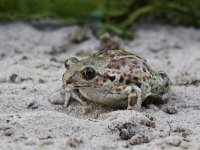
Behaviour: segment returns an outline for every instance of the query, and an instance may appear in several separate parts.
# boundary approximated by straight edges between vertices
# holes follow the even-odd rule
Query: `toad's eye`
[[[82,75],[84,79],[89,80],[93,79],[96,75],[96,71],[91,67],[85,67],[81,72]]]

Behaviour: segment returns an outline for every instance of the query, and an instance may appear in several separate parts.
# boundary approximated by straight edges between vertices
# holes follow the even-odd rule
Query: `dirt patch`
[[[83,37],[75,38],[76,34],[72,35],[71,33],[78,30],[77,26],[67,27],[60,27],[53,30],[38,30],[29,25],[22,23],[0,24],[0,64],[1,62],[0,86],[0,149],[8,149],[12,148],[25,149],[64,149],[68,148],[87,149],[150,149],[175,148],[180,149],[184,148],[197,149],[200,147],[199,142],[200,131],[199,127],[200,121],[200,88],[199,84],[200,70],[200,45],[199,41],[200,37],[200,30],[196,30],[191,28],[175,27],[156,25],[142,25],[136,29],[136,37],[134,41],[124,41],[120,39],[120,47],[128,51],[133,52],[144,57],[155,70],[162,70],[168,73],[172,81],[173,100],[178,108],[178,113],[170,115],[155,107],[144,108],[141,112],[126,110],[118,110],[90,102],[86,107],[73,100],[67,109],[61,105],[53,105],[49,103],[49,99],[60,98],[59,91],[62,83],[61,78],[65,70],[64,66],[64,62],[68,57],[78,55],[77,57],[82,58],[101,49],[101,42],[91,32],[87,35],[83,34]]]

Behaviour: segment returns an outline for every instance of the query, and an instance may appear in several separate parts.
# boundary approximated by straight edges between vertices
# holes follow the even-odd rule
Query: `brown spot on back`
[[[137,104],[137,98],[133,96],[130,96],[129,99],[129,105],[133,107]]]
[[[127,77],[131,78],[131,74],[127,74]]]
[[[119,64],[123,66],[127,65],[126,64],[125,58],[120,58],[119,60]]]
[[[104,75],[103,82],[105,82],[108,78],[109,80],[109,76],[106,72]]]
[[[107,67],[110,68],[118,69],[119,71],[120,67],[121,67],[125,66],[127,63],[126,62],[126,58],[120,58],[118,59],[112,59],[109,63]]]
[[[143,81],[147,81],[149,78],[150,77],[146,75],[145,74],[142,78]]]
[[[139,64],[138,63],[138,61],[135,60],[131,62],[134,64],[135,65]]]
[[[131,82],[131,80],[129,79],[128,80],[127,78],[126,83],[128,86]]]
[[[124,81],[124,77],[122,76],[120,76],[119,82],[123,82]]]
[[[116,88],[116,92],[121,92],[123,90],[120,88]]]
[[[143,81],[146,81],[146,77],[144,75],[142,78]]]

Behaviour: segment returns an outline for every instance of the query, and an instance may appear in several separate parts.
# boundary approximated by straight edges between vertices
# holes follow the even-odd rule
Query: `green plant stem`
[[[139,9],[134,11],[134,13],[131,13],[126,20],[122,23],[121,27],[123,28],[127,28],[131,26],[137,19],[144,15],[148,15],[156,10],[155,9],[153,6],[146,6],[144,7],[143,7]]]

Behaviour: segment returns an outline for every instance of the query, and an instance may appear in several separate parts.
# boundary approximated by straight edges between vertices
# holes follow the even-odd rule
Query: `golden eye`
[[[82,75],[84,79],[89,80],[93,79],[96,75],[96,71],[91,67],[85,67],[81,72]]]

